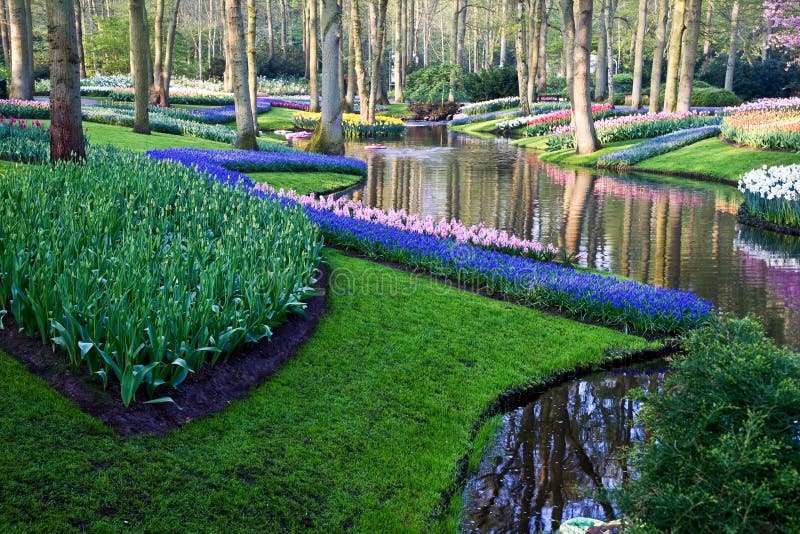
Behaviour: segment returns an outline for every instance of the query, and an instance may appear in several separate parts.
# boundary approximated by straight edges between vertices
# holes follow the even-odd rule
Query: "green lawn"
[[[544,162],[565,165],[576,165],[591,166],[595,165],[598,158],[607,153],[613,152],[622,148],[640,143],[645,139],[638,139],[634,140],[622,141],[604,145],[600,150],[588,155],[579,155],[575,153],[575,149],[566,149],[540,154],[537,158]]]
[[[284,172],[263,172],[259,173],[248,173],[248,176],[257,182],[265,182],[277,190],[281,188],[286,190],[293,189],[300,194],[317,193],[326,193],[350,188],[361,182],[363,178],[359,176],[326,172],[306,172],[302,173]]]
[[[154,132],[149,135],[134,134],[131,128],[83,121],[83,126],[86,130],[90,143],[97,145],[110,144],[118,147],[140,152],[154,149],[181,148],[187,147],[213,149],[233,149],[232,145],[198,138],[191,136],[183,136]],[[41,123],[49,124],[48,120]]]
[[[547,149],[546,140],[547,142],[547,136],[536,136],[534,137],[524,137],[513,141],[509,144],[516,146],[527,148],[534,150],[538,150],[543,151]]]
[[[588,326],[448,287],[433,280],[329,251],[325,253],[333,272],[328,311],[311,339],[271,378],[243,400],[233,402],[224,412],[193,422],[162,437],[119,438],[5,355],[0,354],[0,495],[0,522],[4,531],[195,532],[355,531],[372,532],[399,529],[420,532],[443,528],[429,517],[441,503],[440,492],[452,490],[457,461],[470,451],[472,432],[483,410],[503,391],[521,384],[534,384],[551,374],[580,364],[601,362],[610,347],[641,348],[645,341],[603,328]]]
[[[379,112],[378,114],[392,117],[403,118],[409,116],[410,114],[408,107],[408,103],[390,103],[387,107],[388,109],[384,111]]]
[[[264,132],[268,138],[285,141],[284,136],[274,134],[273,131],[283,129],[294,129],[292,117],[296,110],[272,106],[268,112],[260,114],[258,120],[258,128]],[[232,124],[235,126],[235,122]]]
[[[751,169],[767,165],[784,165],[800,163],[800,153],[765,151],[741,148],[726,143],[716,138],[710,138],[669,153],[645,160],[634,166],[635,170],[700,176],[726,182],[737,183],[740,176]]]

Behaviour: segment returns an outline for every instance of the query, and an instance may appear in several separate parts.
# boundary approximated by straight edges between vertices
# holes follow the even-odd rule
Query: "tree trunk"
[[[563,37],[562,40],[562,51],[564,71],[570,102],[574,102],[574,97],[573,93],[574,85],[574,61],[575,39],[575,23],[573,9],[573,0],[559,0],[561,12]]]
[[[266,0],[265,4],[266,10],[267,37],[268,47],[268,59],[272,59],[274,52],[274,28],[273,17],[272,4],[271,0]]]
[[[592,41],[591,37],[593,4],[592,0],[578,0],[578,7],[579,11],[574,52],[574,87],[572,104],[575,130],[576,148],[578,154],[588,154],[597,151],[600,147],[595,130],[591,111],[590,72],[590,57],[592,46]]]
[[[162,84],[161,82],[162,91],[160,98],[159,105],[165,107],[169,107],[169,93],[173,61],[174,44],[176,33],[176,29],[179,11],[180,0],[175,0],[172,11],[168,31],[164,63],[162,74]]]
[[[352,113],[354,109],[356,90],[356,80],[357,76],[355,64],[355,55],[354,40],[351,32],[348,41],[348,47],[349,51],[347,64],[348,66],[346,85],[345,107],[344,111]]]
[[[631,106],[635,109],[639,109],[642,100],[643,54],[647,14],[647,0],[639,0],[636,32],[634,54],[633,79],[632,92],[632,101]]]
[[[163,28],[164,0],[157,0],[154,18],[154,50],[153,73],[152,81],[154,94],[157,96],[157,102],[161,103],[161,95],[163,92],[162,83],[163,61]]]
[[[342,127],[342,120],[341,97],[339,79],[340,22],[342,13],[338,0],[323,0],[322,28],[323,32],[322,81],[322,110],[319,125],[307,148],[308,151],[336,155],[344,155],[344,143]]]
[[[536,101],[536,74],[538,70],[539,56],[539,42],[540,40],[539,33],[541,29],[541,6],[539,0],[530,0],[531,9],[531,13],[529,17],[528,50],[527,100],[530,104]]]
[[[145,6],[145,0],[129,0],[131,66],[134,88],[134,121],[133,132],[143,134],[150,134],[148,106],[149,102],[149,91],[150,79],[148,75],[149,59],[149,43],[147,37]]]
[[[595,77],[594,98],[597,102],[605,99],[607,91],[607,78],[608,72],[606,67],[607,63],[607,59],[606,55],[607,51],[608,29],[606,25],[606,18],[607,0],[600,0],[600,11],[598,19],[598,39]]]
[[[374,37],[371,67],[371,75],[370,94],[368,106],[368,122],[371,123],[375,121],[375,107],[378,101],[380,94],[382,82],[382,62],[385,39],[386,15],[388,0],[376,0],[377,8],[374,18]]]
[[[507,53],[506,32],[506,27],[508,23],[508,0],[502,0],[501,9],[500,45],[499,67],[502,68],[505,66]]]
[[[50,157],[51,162],[62,160],[85,160],[85,148],[81,120],[79,60],[73,0],[48,0],[46,4],[47,10],[48,40],[50,51],[50,74],[51,78],[50,101],[51,124]]]
[[[257,100],[257,77],[256,54],[256,27],[257,9],[255,0],[247,0],[247,29],[246,40],[248,79],[248,85],[250,97],[251,111],[254,125],[258,125]]]
[[[457,44],[456,48],[457,54],[456,63],[463,68],[465,66],[465,39],[466,25],[467,9],[468,5],[467,0],[456,0],[459,4],[458,13],[458,25]]]
[[[25,2],[27,29],[26,35],[27,39],[27,43],[25,47],[26,55],[27,59],[26,59],[30,72],[28,93],[33,96],[35,89],[35,82],[33,74],[35,63],[34,64],[33,45],[33,22],[31,0],[26,0]]]
[[[545,94],[547,91],[547,38],[549,7],[545,5],[545,0],[540,0],[540,12],[542,13],[539,37],[539,49],[538,72],[534,73],[538,79],[537,90],[539,94]]]
[[[281,7],[282,5],[281,14],[280,39],[281,51],[282,59],[286,60],[287,54],[288,28],[288,11],[287,0],[281,0]]]
[[[737,55],[738,28],[739,16],[739,0],[734,0],[731,15],[731,23],[729,47],[729,51],[725,76],[724,88],[730,91],[733,91],[733,84]]]
[[[605,13],[605,24],[607,28],[606,51],[607,81],[607,99],[609,103],[614,104],[615,95],[614,88],[614,75],[615,73],[613,51],[613,40],[612,27],[616,10],[617,0],[608,0],[608,4]]]
[[[702,0],[688,0],[687,5],[685,30],[683,38],[681,56],[681,72],[678,97],[676,108],[677,112],[685,112],[690,110],[693,81],[694,81],[699,29],[702,10]]]
[[[7,0],[0,0],[0,44],[2,46],[4,65],[9,66],[11,65],[11,51],[9,39],[8,24],[9,26],[8,17]]]
[[[530,114],[530,105],[528,99],[528,68],[526,56],[526,36],[527,22],[525,10],[526,4],[525,0],[518,0],[517,5],[517,29],[515,45],[518,85],[518,90],[520,105],[523,115]]]
[[[460,14],[459,8],[461,4],[461,0],[452,0],[453,9],[451,21],[451,42],[449,62],[453,65],[458,64],[459,57],[458,52],[458,41]],[[456,85],[455,75],[451,76],[451,80],[448,98],[448,102],[454,102],[456,97],[455,92],[455,83]]]
[[[250,93],[248,87],[248,81],[241,4],[241,0],[225,0],[226,15],[225,19],[227,27],[228,50],[231,63],[231,74],[236,118],[237,136],[234,144],[236,148],[247,150],[257,150],[256,135],[250,101]]]
[[[393,66],[393,72],[395,92],[395,102],[403,102],[403,96],[401,74],[402,53],[400,49],[404,46],[401,42],[401,35],[403,32],[401,21],[403,8],[403,0],[395,0],[395,15],[394,26],[393,47],[394,51]]]
[[[681,45],[685,28],[685,20],[686,0],[674,0],[672,11],[672,20],[668,50],[667,71],[665,92],[664,99],[664,110],[670,112],[675,112],[677,103],[677,95],[678,77],[680,65],[681,51]]]
[[[703,62],[701,68],[701,72],[707,72],[711,56],[711,39],[713,7],[714,3],[713,0],[709,0],[706,12],[706,17],[705,22],[704,33]]]
[[[32,82],[33,77],[32,65],[28,60],[28,52],[27,48],[29,41],[28,33],[27,10],[25,0],[9,0],[9,31],[11,55],[11,74],[10,95],[11,99],[29,100],[33,99]]]
[[[369,122],[369,91],[367,87],[366,72],[364,64],[361,27],[358,0],[350,0],[350,12],[351,33],[350,37],[352,42],[356,79],[355,81],[350,80],[349,83],[357,83],[358,92],[360,103],[360,120],[363,124]]]
[[[83,43],[84,28],[81,1],[83,0],[75,0],[74,4],[75,20],[75,27],[77,43],[77,51],[79,59],[79,74],[81,79],[86,78],[85,57],[85,53]],[[0,0],[1,4],[5,5],[5,0]]]
[[[309,111],[314,112],[320,111],[319,102],[318,58],[318,36],[319,20],[317,6],[317,0],[307,0],[308,4],[308,42],[309,74],[309,84],[310,100]]]
[[[658,0],[655,36],[656,42],[653,55],[650,84],[650,94],[649,113],[658,113],[660,106],[661,78],[666,40],[666,24],[668,5],[668,0]]]

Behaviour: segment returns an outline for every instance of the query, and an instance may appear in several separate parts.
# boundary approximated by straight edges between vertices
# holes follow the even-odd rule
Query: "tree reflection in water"
[[[616,514],[606,490],[618,485],[631,475],[620,451],[634,441],[643,439],[643,430],[633,423],[640,404],[628,398],[630,391],[637,388],[655,389],[662,383],[666,375],[664,362],[600,373],[552,388],[532,403],[508,414],[493,449],[483,460],[478,474],[468,482],[464,495],[464,519],[462,530],[466,532],[535,532],[557,530],[563,520],[579,516],[612,519]]]

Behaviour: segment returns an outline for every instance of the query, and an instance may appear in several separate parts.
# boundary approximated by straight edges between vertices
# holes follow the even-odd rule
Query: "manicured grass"
[[[621,141],[604,145],[600,150],[588,155],[579,155],[575,153],[575,149],[571,148],[545,153],[538,156],[540,160],[544,162],[565,165],[576,165],[589,166],[594,165],[599,157],[607,153],[613,152],[619,149],[640,143],[644,139],[636,139],[634,140]]]
[[[387,106],[388,110],[379,112],[380,115],[388,116],[392,117],[403,118],[411,115],[408,108],[408,103],[392,103]]]
[[[547,136],[537,136],[535,137],[526,137],[514,140],[509,144],[516,146],[518,146],[534,150],[546,151],[547,147]]]
[[[498,123],[508,120],[508,117],[503,117],[501,118],[478,122],[455,125],[450,127],[451,131],[461,133],[472,135],[483,138],[494,138],[495,135],[488,133],[496,129]]]
[[[282,140],[286,140],[283,136],[272,133],[274,130],[285,129],[294,129],[292,117],[296,110],[278,107],[273,106],[267,113],[260,114],[258,120],[258,128],[266,133],[266,137]]]
[[[704,140],[676,151],[645,160],[634,166],[635,170],[694,175],[736,184],[740,176],[751,169],[767,165],[784,165],[800,163],[800,153],[764,151],[741,148],[728,144],[717,138]]]
[[[265,182],[277,190],[281,188],[285,190],[293,189],[302,195],[314,192],[319,193],[346,189],[354,186],[362,180],[359,176],[327,172],[306,172],[302,173],[290,172],[263,172],[259,173],[247,173],[248,176],[257,182]]]
[[[88,138],[91,144],[98,145],[108,144],[134,151],[143,152],[148,150],[177,147],[184,147],[218,149],[233,149],[232,145],[198,138],[191,136],[180,136],[155,132],[148,135],[135,134],[131,128],[96,123],[84,121],[83,126],[87,131]],[[49,121],[40,121],[44,124],[49,124]]]
[[[524,307],[477,296],[428,279],[329,251],[326,255],[333,270],[328,312],[309,341],[272,378],[221,413],[191,423],[162,437],[119,438],[7,357],[0,354],[0,496],[0,523],[7,530],[51,532],[68,530],[190,532],[342,531],[374,532],[398,529],[420,532],[443,528],[431,523],[430,514],[441,502],[440,493],[452,488],[457,461],[470,451],[471,431],[485,407],[502,391],[523,384],[539,382],[549,375],[581,363],[600,363],[609,347],[640,348],[646,344],[641,339],[539,313]]]

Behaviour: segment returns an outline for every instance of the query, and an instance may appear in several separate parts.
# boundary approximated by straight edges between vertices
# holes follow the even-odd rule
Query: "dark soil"
[[[763,219],[752,214],[747,208],[745,204],[741,204],[737,215],[737,219],[740,223],[757,228],[785,234],[797,236],[800,236],[800,227],[788,225],[780,225]]]
[[[288,359],[313,332],[320,318],[327,309],[325,291],[330,273],[324,267],[317,287],[324,289],[322,294],[308,299],[305,315],[291,315],[286,323],[274,329],[271,340],[248,346],[242,351],[233,355],[225,362],[219,362],[213,368],[205,366],[191,376],[175,391],[164,387],[156,392],[156,396],[170,396],[176,403],[145,404],[147,396],[143,389],[127,409],[122,405],[118,382],[111,379],[107,390],[103,390],[100,380],[89,376],[86,368],[77,370],[68,365],[67,356],[49,345],[43,345],[40,338],[20,333],[18,326],[10,316],[5,316],[5,328],[0,330],[0,348],[21,363],[31,372],[49,383],[65,397],[73,401],[84,411],[110,427],[117,433],[124,436],[143,434],[162,434],[194,419],[221,411],[233,400],[246,396],[252,388],[264,382]]]

